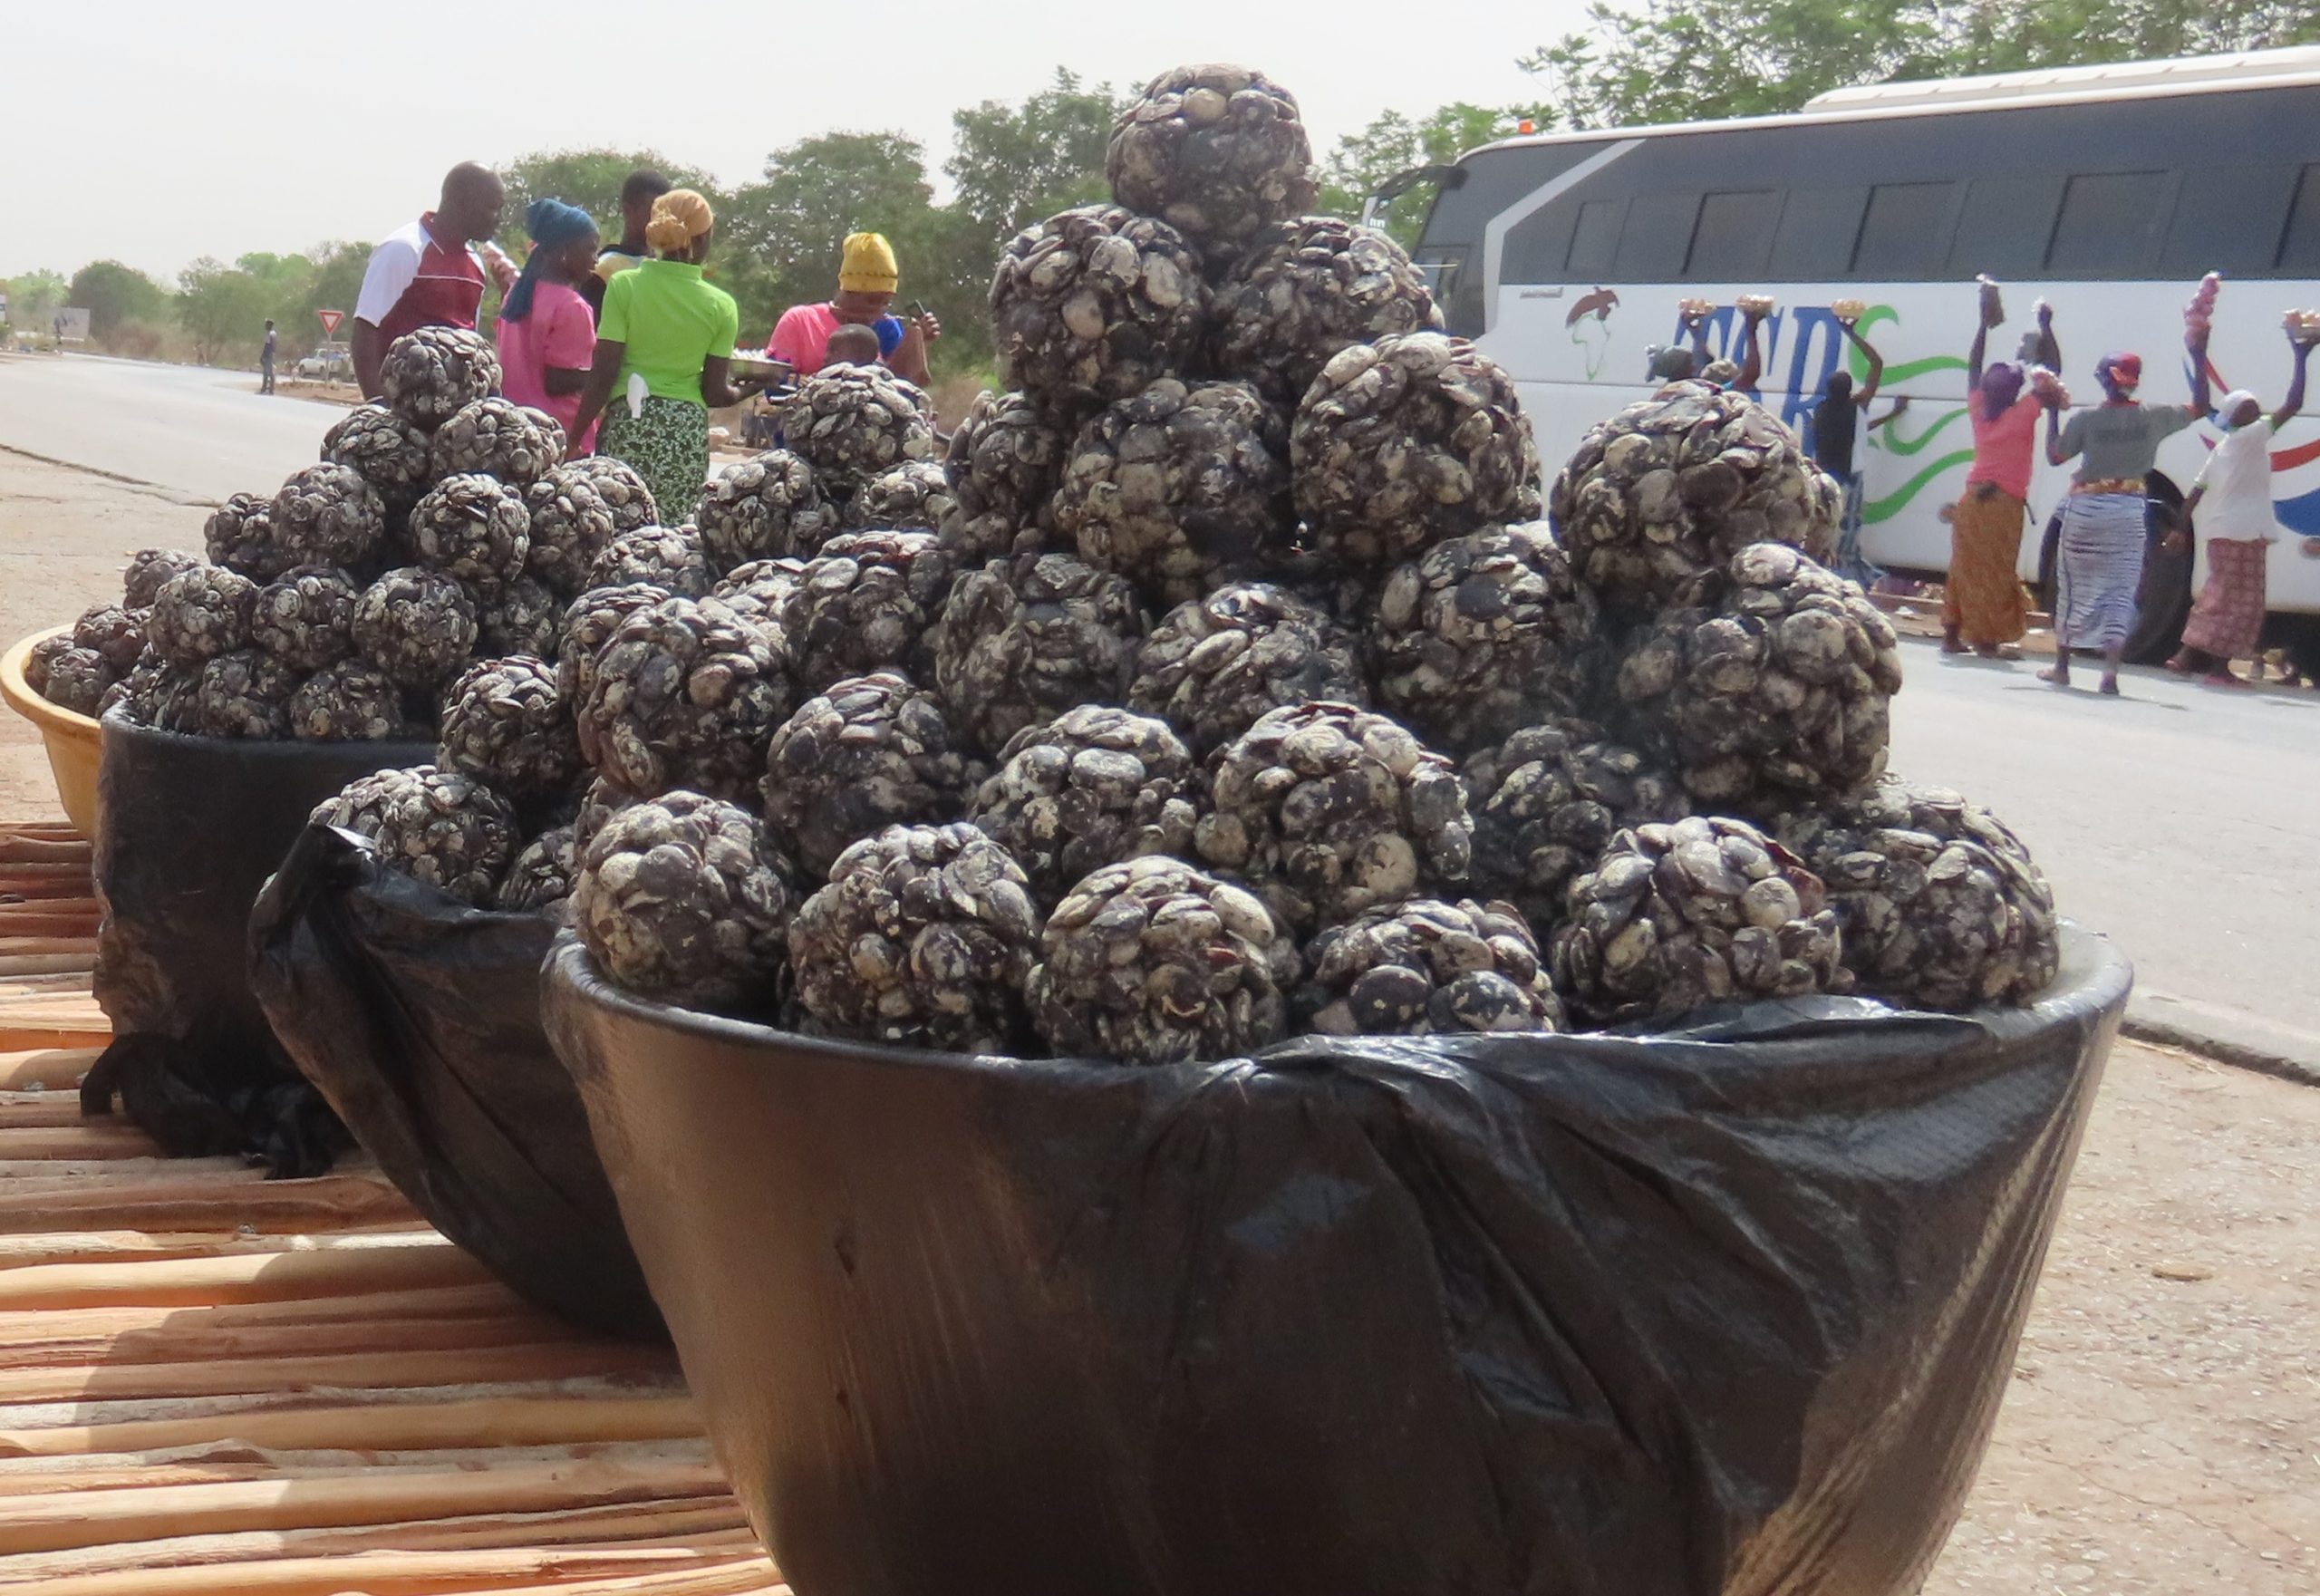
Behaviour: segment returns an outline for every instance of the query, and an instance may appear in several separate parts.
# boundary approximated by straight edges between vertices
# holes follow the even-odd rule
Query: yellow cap
[[[845,238],[838,284],[841,290],[855,292],[892,293],[897,289],[899,279],[898,266],[892,247],[882,234],[857,231]]]

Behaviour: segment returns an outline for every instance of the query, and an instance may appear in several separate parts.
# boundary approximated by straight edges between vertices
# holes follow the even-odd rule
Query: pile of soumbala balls
[[[488,343],[470,332],[428,328],[394,342],[382,368],[387,402],[355,408],[324,433],[319,463],[295,471],[271,498],[239,492],[208,517],[204,552],[150,548],[132,556],[121,603],[91,609],[70,632],[40,644],[29,674],[51,701],[87,714],[120,710],[134,722],[163,730],[221,739],[346,741],[423,737],[432,732],[440,694],[476,659],[551,651],[567,603],[633,537],[651,537],[655,513],[640,478],[617,461],[564,461],[565,439],[555,419],[497,398],[500,367]]]
[[[583,593],[565,615],[554,679],[478,665],[444,709],[442,766],[358,782],[336,808],[438,880],[570,883],[564,912],[604,977],[631,992],[867,1043],[1153,1064],[1230,1059],[1296,1033],[1410,1035],[1665,1024],[1714,1001],[1851,991],[1946,1009],[2025,1001],[2051,978],[2057,956],[2051,895],[2014,837],[1977,806],[1884,777],[1888,699],[1900,685],[1895,637],[1877,610],[1806,553],[1832,540],[1837,496],[1782,425],[1744,400],[1699,384],[1676,384],[1596,429],[1542,502],[1536,450],[1506,373],[1441,324],[1422,276],[1383,235],[1300,213],[1314,191],[1307,140],[1290,94],[1252,71],[1209,65],[1164,74],[1121,118],[1109,151],[1114,198],[1029,227],[1004,252],[991,296],[1007,392],[983,399],[951,439],[939,475],[914,393],[874,372],[807,382],[784,420],[786,448],[725,471],[698,507],[696,586],[649,576]],[[551,741],[591,782],[554,858],[517,854],[509,788]]]

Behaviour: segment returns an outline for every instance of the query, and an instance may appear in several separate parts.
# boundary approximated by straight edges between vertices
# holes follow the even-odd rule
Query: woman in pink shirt
[[[1942,651],[2002,659],[2026,631],[2026,607],[2016,569],[2042,404],[2025,392],[2025,367],[2010,361],[1984,365],[1987,334],[2004,316],[1994,284],[1983,290],[1980,322],[1968,357],[1968,411],[1975,451],[1965,493],[1951,511],[1952,547],[1944,600]],[[2050,314],[2043,304],[2039,307],[2039,353],[2056,363]]]
[[[522,272],[503,303],[495,329],[502,369],[502,394],[512,402],[541,410],[555,417],[566,430],[568,453],[576,457],[593,450],[593,424],[587,437],[570,437],[592,363],[596,337],[595,315],[575,285],[593,274],[599,240],[598,227],[586,212],[555,198],[535,199],[526,211],[526,228],[535,244]]]

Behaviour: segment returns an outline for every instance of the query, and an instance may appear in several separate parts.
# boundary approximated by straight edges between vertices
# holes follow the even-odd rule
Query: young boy
[[[875,365],[881,362],[881,344],[877,331],[872,326],[859,323],[841,324],[831,333],[826,347],[825,367],[842,364]]]

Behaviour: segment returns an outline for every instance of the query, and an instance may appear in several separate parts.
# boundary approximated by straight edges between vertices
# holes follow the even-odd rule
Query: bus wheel
[[[2193,602],[2191,585],[2196,542],[2180,553],[2170,553],[2163,540],[2181,511],[2182,493],[2166,475],[2152,471],[2147,479],[2144,563],[2136,617],[2122,655],[2127,663],[2161,664],[2178,652]]]

